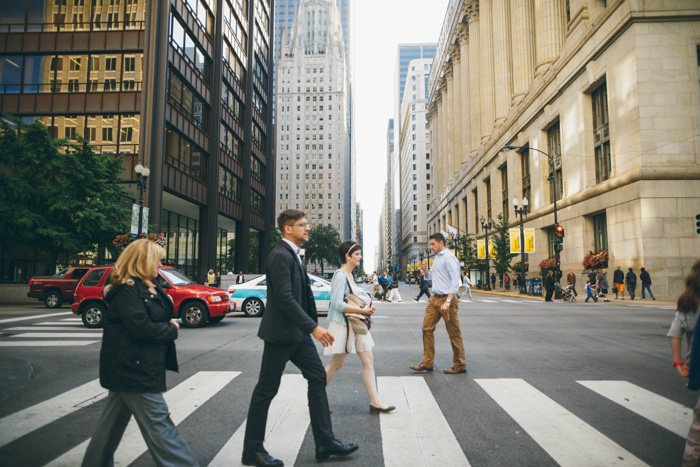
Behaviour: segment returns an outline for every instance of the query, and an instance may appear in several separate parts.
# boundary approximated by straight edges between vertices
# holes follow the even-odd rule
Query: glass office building
[[[139,163],[150,168],[145,205],[150,208],[149,223],[168,237],[167,262],[199,281],[209,269],[257,272],[266,257],[272,224],[273,168],[268,168],[273,142],[271,126],[272,66],[271,44],[273,0],[7,0],[0,18],[0,111],[29,121],[40,120],[54,137],[85,137],[98,152],[124,155],[123,181],[131,199],[124,199],[125,206],[138,199],[134,167]],[[0,277],[14,279],[47,273],[48,253],[16,248],[6,253],[6,265]],[[83,261],[104,261],[101,253]],[[234,245],[233,255],[228,255],[229,241]]]

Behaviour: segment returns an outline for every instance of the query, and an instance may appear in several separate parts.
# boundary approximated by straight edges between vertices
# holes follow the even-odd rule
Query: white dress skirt
[[[364,335],[356,335],[352,328],[333,320],[329,320],[328,331],[334,336],[334,343],[324,348],[324,355],[329,355],[346,353],[354,353],[368,351],[374,347],[374,342],[369,331]]]

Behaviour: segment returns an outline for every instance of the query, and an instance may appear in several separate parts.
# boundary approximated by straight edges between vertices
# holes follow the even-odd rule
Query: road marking
[[[644,466],[643,462],[523,380],[503,378],[505,379],[480,379],[474,380],[561,466],[596,466],[625,465]]]
[[[79,327],[85,329],[84,325],[72,322],[65,322],[59,321],[57,322],[46,322],[36,323],[36,325],[55,326],[74,326]]]
[[[441,466],[445,465],[456,466],[469,466],[469,463],[424,379],[420,377],[379,377],[378,382],[380,398],[385,402],[396,406],[396,410],[388,414],[380,414],[380,422],[384,460],[385,466]]]
[[[686,439],[693,416],[693,408],[686,407],[626,381],[577,381],[578,383],[620,405]]]
[[[482,302],[493,303],[497,302],[496,300],[482,299],[478,300],[478,301]]]
[[[231,381],[241,373],[239,372],[224,372],[202,371],[197,373],[164,394],[173,423],[177,425],[218,392]],[[114,465],[127,465],[131,463],[148,449],[135,420],[132,418],[127,427],[117,450],[114,455]],[[80,465],[90,441],[90,438],[51,462],[46,466],[71,466]]]
[[[63,327],[41,326],[35,325],[33,326],[24,326],[7,328],[0,331],[71,331]],[[101,333],[101,329],[93,329],[91,330],[85,327],[79,328],[74,329],[78,334],[74,333],[70,335],[74,335],[79,337],[79,333],[83,333],[86,331],[92,331]],[[54,333],[49,334],[52,336],[58,335]]]
[[[103,333],[99,332],[71,332],[73,333],[65,332],[55,332],[51,333],[41,332],[34,332],[30,333],[15,334],[8,337],[13,338],[53,338],[51,337],[60,338],[101,338]]]
[[[56,313],[36,315],[24,317],[16,318],[12,318],[4,319],[0,320],[0,324],[4,323],[20,321],[26,320],[41,319],[48,317],[58,316],[62,316],[68,314],[73,314],[69,312],[63,312],[61,313]]]
[[[0,347],[51,347],[74,346],[83,346],[91,344],[101,342],[99,341],[73,341],[69,340],[59,341],[21,341],[18,340],[14,341],[6,341],[0,342]]]
[[[269,408],[265,439],[265,448],[272,456],[281,459],[288,465],[293,465],[305,436],[310,420],[308,407],[307,384],[302,375],[294,374],[284,374],[279,389]],[[211,462],[208,467],[230,466],[235,467],[240,466],[245,432],[247,421],[244,421]]]
[[[108,391],[100,386],[99,379],[89,382],[52,398],[7,416],[0,419],[0,447],[5,445],[35,430],[51,423],[73,412],[90,405],[106,397]]]
[[[68,318],[64,319],[59,320],[62,322],[82,322],[82,318]]]
[[[520,300],[513,300],[505,299],[501,301],[504,301],[502,302],[517,303],[526,303]]]

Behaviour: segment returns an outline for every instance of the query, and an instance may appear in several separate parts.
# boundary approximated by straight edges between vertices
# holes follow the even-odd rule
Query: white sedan
[[[240,284],[229,285],[228,292],[231,300],[235,305],[236,310],[243,311],[245,315],[252,317],[259,317],[263,315],[266,304],[267,292],[266,276],[262,275],[250,281]],[[329,308],[330,296],[330,283],[323,279],[313,275],[309,275],[312,289],[316,304],[317,312],[327,313]]]

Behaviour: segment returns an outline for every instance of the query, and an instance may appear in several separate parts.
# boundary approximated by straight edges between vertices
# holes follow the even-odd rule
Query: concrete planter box
[[[29,284],[0,284],[0,304],[21,303],[39,303],[37,299],[27,297],[27,293],[29,290]]]

